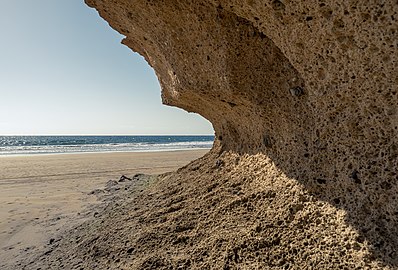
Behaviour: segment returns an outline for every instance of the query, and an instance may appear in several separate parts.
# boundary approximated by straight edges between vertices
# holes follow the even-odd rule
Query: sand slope
[[[363,235],[349,222],[347,212],[334,206],[324,198],[320,198],[316,186],[311,192],[297,180],[289,178],[281,171],[276,169],[272,161],[264,155],[238,155],[234,153],[219,154],[214,151],[174,173],[160,175],[158,179],[142,178],[140,187],[119,191],[114,200],[93,217],[70,231],[28,265],[27,269],[109,269],[245,269],[249,270],[258,269],[396,269],[390,262],[383,260],[386,256],[372,249],[372,243],[364,239]]]
[[[95,213],[95,206],[101,203],[95,195],[88,195],[90,191],[103,187],[109,179],[118,180],[121,175],[133,175],[139,173],[151,173],[156,174],[174,170],[192,160],[205,154],[207,150],[192,151],[159,152],[147,153],[112,153],[90,154],[74,154],[0,157],[0,269],[16,269],[17,262],[24,263],[39,250],[45,249],[50,240],[58,234],[79,224]]]

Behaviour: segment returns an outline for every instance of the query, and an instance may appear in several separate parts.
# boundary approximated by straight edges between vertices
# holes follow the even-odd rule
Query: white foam
[[[142,152],[165,151],[170,151],[196,149],[210,149],[214,143],[210,141],[192,141],[188,142],[160,143],[122,143],[96,144],[74,145],[56,145],[34,146],[0,146],[0,155],[22,155],[45,154],[68,153],[101,152]]]

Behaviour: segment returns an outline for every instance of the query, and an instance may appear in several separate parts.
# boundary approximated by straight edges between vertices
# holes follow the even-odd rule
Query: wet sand
[[[187,151],[131,153],[102,153],[22,156],[0,156],[0,269],[11,269],[15,263],[26,257],[43,247],[56,235],[79,224],[92,214],[93,208],[99,202],[96,196],[90,195],[90,192],[98,188],[103,188],[109,179],[118,180],[122,174],[131,177],[137,173],[156,174],[172,171],[204,155],[209,150],[193,150]]]

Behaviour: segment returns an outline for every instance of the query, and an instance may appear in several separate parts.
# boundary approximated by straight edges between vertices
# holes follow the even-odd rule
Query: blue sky
[[[161,104],[160,87],[153,71],[142,57],[120,44],[122,36],[108,26],[106,22],[100,18],[96,11],[85,5],[82,0],[0,0],[0,31],[1,35],[0,50],[0,135],[32,135],[105,134],[214,134],[210,123],[199,115],[188,113],[177,108],[168,107]]]

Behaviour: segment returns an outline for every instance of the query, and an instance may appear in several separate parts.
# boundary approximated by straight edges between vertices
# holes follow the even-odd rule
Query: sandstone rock
[[[106,183],[106,187],[108,188],[118,185],[118,182],[114,180],[110,180]]]
[[[119,182],[125,182],[127,180],[131,181],[132,179],[128,177],[127,177],[124,175],[122,175],[119,180]]]
[[[194,234],[206,236],[208,246],[201,246],[206,252],[208,266],[232,267],[254,269],[249,267],[314,268],[398,268],[398,67],[398,4],[395,0],[379,1],[361,1],[236,0],[160,1],[138,0],[86,0],[115,29],[127,37],[122,42],[142,55],[155,70],[162,88],[163,103],[198,113],[213,123],[217,138],[211,154],[196,163],[196,170],[182,169],[175,175],[185,187],[174,194],[190,194],[197,206],[210,195],[198,194],[190,185],[202,185],[210,180],[220,185],[217,189],[227,188],[230,180],[243,187],[238,194],[254,194],[254,198],[233,198],[228,196],[215,198],[204,215],[214,215],[214,221],[206,224],[227,228],[236,220],[248,228],[252,225],[258,229],[251,232],[235,229],[219,243],[213,243],[214,236],[200,219]],[[173,257],[165,251],[171,248],[165,242],[157,247],[158,260],[166,265],[174,264]],[[254,226],[253,211],[266,214],[258,216],[260,225]],[[272,191],[279,195],[271,202],[264,194]],[[212,168],[218,159],[226,164],[216,171]],[[212,244],[221,246],[225,251],[209,248]],[[190,261],[191,268],[199,267],[200,262]],[[185,253],[184,249],[173,248],[175,254]],[[217,208],[227,202],[231,203],[230,207]],[[266,231],[270,239],[261,239]],[[269,258],[257,263],[256,258]]]

